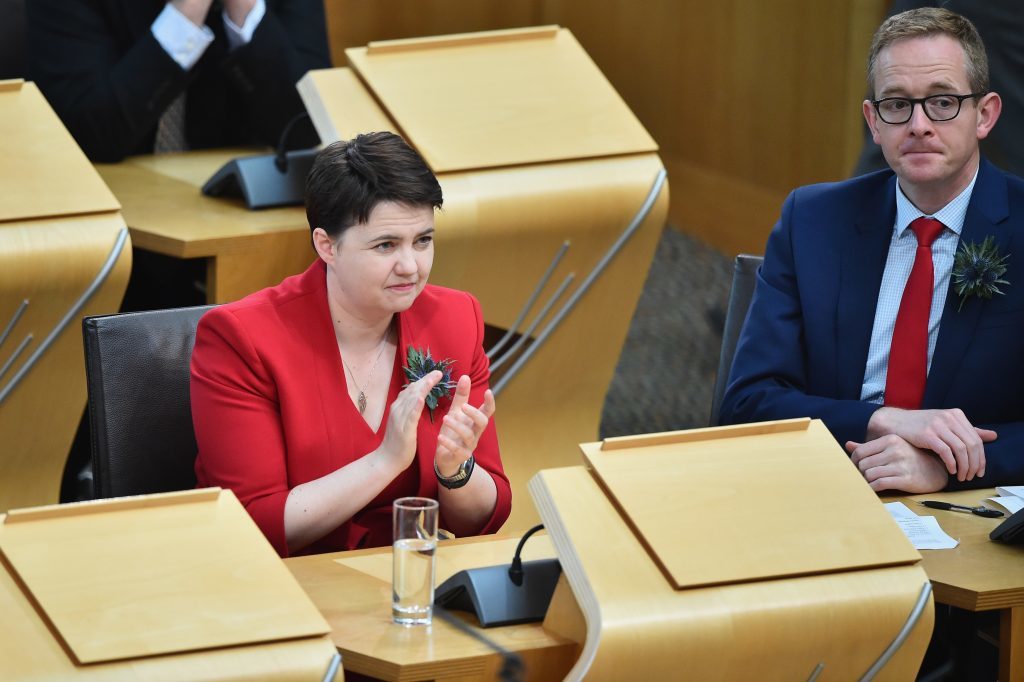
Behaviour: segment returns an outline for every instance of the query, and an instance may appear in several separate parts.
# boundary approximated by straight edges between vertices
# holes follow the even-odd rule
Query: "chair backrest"
[[[714,426],[719,424],[720,408],[727,384],[738,340],[745,321],[755,287],[757,270],[763,261],[763,257],[741,254],[735,258],[732,287],[723,332],[719,363],[714,388],[709,425]]]
[[[92,434],[92,457],[95,497],[102,498],[188,489],[195,486],[194,462],[197,450],[190,408],[190,361],[198,320],[212,305],[83,318],[83,326],[90,421]]]

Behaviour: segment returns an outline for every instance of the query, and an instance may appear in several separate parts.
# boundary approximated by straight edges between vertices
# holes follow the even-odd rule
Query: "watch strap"
[[[438,469],[435,461],[434,465],[434,469],[437,480],[440,485],[448,489],[457,489],[467,484],[475,466],[475,457],[471,455],[468,459],[463,462],[456,473],[450,477],[443,476]]]

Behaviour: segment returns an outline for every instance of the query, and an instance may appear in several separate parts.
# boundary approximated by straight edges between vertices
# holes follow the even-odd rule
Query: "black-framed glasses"
[[[927,117],[934,122],[939,122],[951,120],[957,117],[960,112],[963,100],[984,96],[987,92],[979,92],[962,95],[944,94],[937,94],[922,98],[890,97],[871,101],[882,121],[889,124],[902,124],[907,122],[912,118],[914,105],[921,105]]]

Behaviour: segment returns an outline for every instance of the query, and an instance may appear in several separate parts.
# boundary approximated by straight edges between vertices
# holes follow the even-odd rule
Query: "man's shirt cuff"
[[[222,14],[229,49],[233,50],[250,42],[255,31],[265,14],[265,0],[257,0],[248,14],[242,26],[238,26],[232,23],[225,9]]]
[[[215,38],[212,30],[206,26],[198,27],[168,2],[151,27],[151,31],[158,42],[168,54],[186,71],[192,68]]]

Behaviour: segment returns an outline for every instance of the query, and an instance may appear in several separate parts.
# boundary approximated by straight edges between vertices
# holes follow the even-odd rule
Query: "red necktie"
[[[908,409],[919,409],[923,398],[927,373],[928,325],[933,295],[934,277],[931,246],[944,227],[942,223],[932,218],[920,217],[911,223],[910,228],[915,233],[918,242],[913,267],[904,289],[892,337],[888,366],[885,394],[885,405]]]

